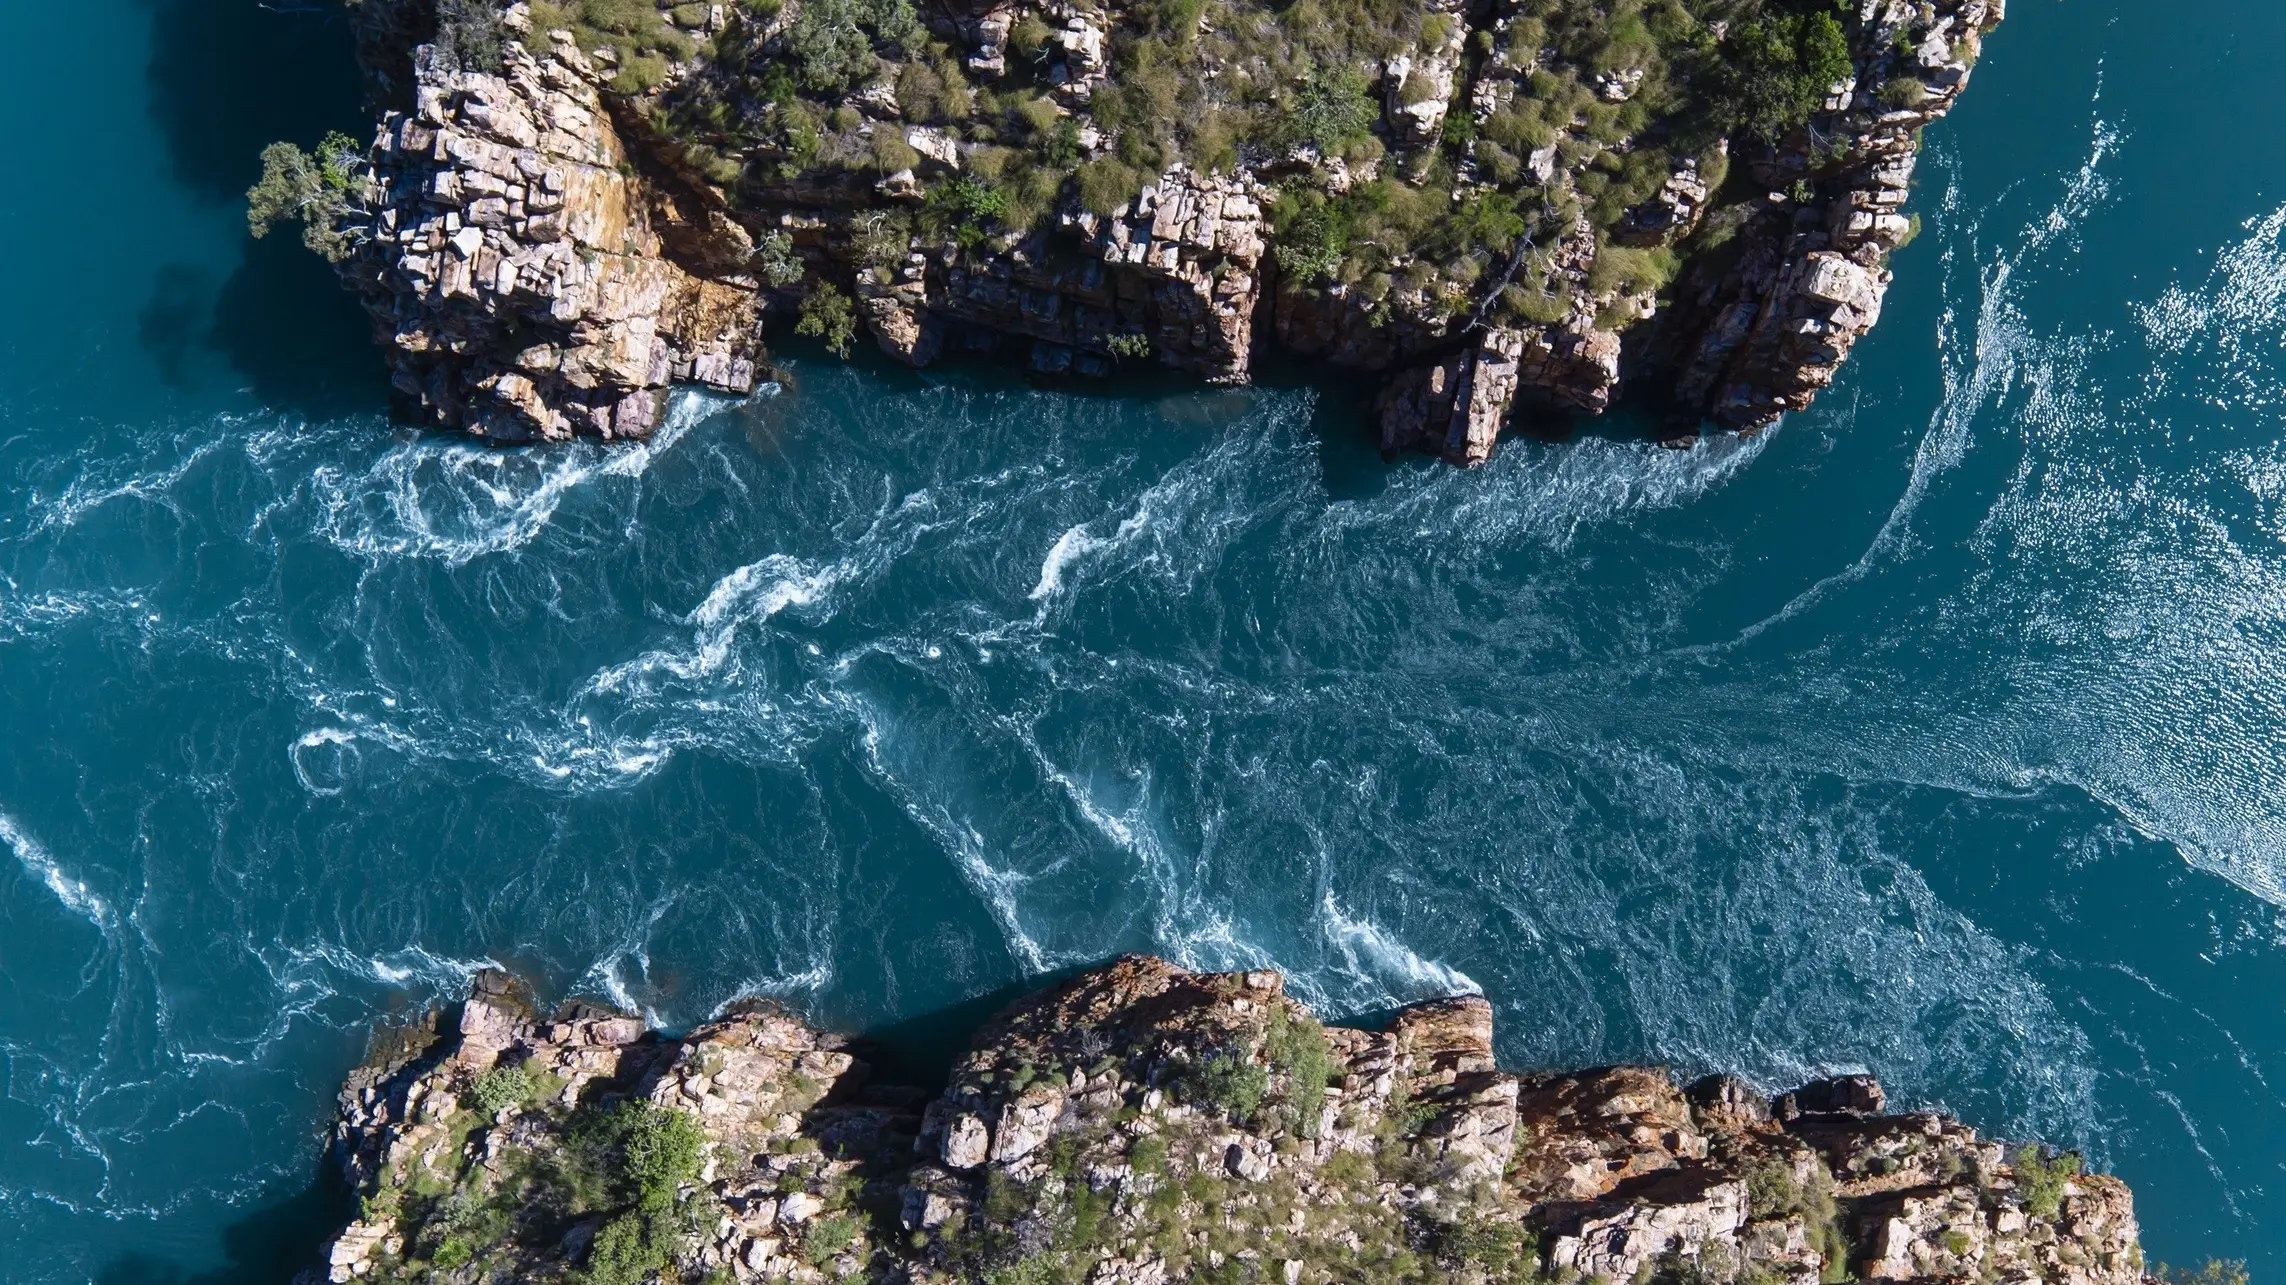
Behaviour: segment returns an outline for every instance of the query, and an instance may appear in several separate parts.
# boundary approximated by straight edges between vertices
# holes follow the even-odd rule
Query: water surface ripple
[[[739,403],[685,395],[657,440],[633,451],[491,452],[389,426],[360,318],[294,247],[244,241],[228,198],[260,141],[355,122],[338,20],[232,0],[105,2],[121,39],[90,45],[78,14],[41,13],[0,90],[23,121],[0,165],[88,193],[85,226],[60,232],[24,202],[0,207],[11,245],[43,244],[0,331],[12,394],[0,408],[0,1254],[8,1280],[269,1280],[325,1212],[309,1188],[332,1090],[374,1022],[451,994],[488,962],[686,1024],[743,995],[779,995],[828,1023],[891,1029],[1116,950],[1153,950],[1203,968],[1274,966],[1335,1015],[1470,989],[1497,1005],[1504,1057],[1520,1067],[1650,1058],[1778,1083],[1861,1067],[1990,1131],[2077,1144],[2136,1184],[2156,1257],[2229,1253],[2282,1272],[2286,985],[2286,206],[2192,124],[2278,118],[2286,18],[2224,2],[2228,43],[2118,1],[2022,7],[1957,115],[1936,133],[1888,318],[1820,407],[1763,436],[1662,451],[1624,421],[1560,442],[1516,440],[1477,473],[1370,456],[1351,391],[1279,379],[1234,392],[1149,382],[1071,393],[959,367],[922,376],[795,352],[791,388]]]

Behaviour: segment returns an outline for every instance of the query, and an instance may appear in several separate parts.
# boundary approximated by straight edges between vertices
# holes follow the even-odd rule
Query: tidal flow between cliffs
[[[958,0],[917,10],[903,0],[492,5],[488,0],[353,0],[370,96],[384,114],[369,148],[351,144],[302,169],[309,196],[292,203],[369,309],[401,395],[420,418],[502,442],[647,436],[677,382],[745,392],[766,376],[763,325],[779,319],[844,349],[860,326],[897,361],[924,366],[948,351],[1009,351],[1038,375],[1096,375],[1147,360],[1217,382],[1246,381],[1257,346],[1386,376],[1377,408],[1382,446],[1479,464],[1520,407],[1596,416],[1614,404],[1624,371],[1682,425],[1756,429],[1809,404],[1880,315],[1923,128],[1951,109],[2003,7],[1993,0],[1492,0],[1270,9],[1246,0],[1175,5],[1076,0]]]
[[[539,1014],[504,974],[482,974],[458,1018],[400,1039],[345,1086],[332,1151],[361,1198],[360,1216],[331,1242],[325,1279],[345,1281],[880,1281],[1160,1285],[1164,1282],[1662,1282],[1668,1285],[1816,1285],[1844,1280],[2141,1285],[2144,1266],[2128,1188],[2036,1146],[2008,1148],[1939,1113],[1887,1113],[1881,1086],[1864,1076],[1821,1081],[1769,1100],[1728,1076],[1681,1086],[1658,1067],[1515,1075],[1495,1066],[1489,1004],[1471,996],[1410,1006],[1377,1031],[1321,1025],[1268,971],[1205,975],[1131,955],[1019,1000],[984,1026],[940,1093],[875,1082],[856,1042],[760,1004],[676,1037],[588,1004]]]

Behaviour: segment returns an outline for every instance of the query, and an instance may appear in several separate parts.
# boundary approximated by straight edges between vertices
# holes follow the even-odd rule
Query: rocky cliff
[[[1733,1078],[1680,1085],[1657,1067],[1517,1076],[1495,1065],[1489,1005],[1472,996],[1412,1006],[1379,1031],[1323,1026],[1268,972],[1196,975],[1155,959],[1129,956],[1023,999],[987,1024],[937,1094],[876,1082],[858,1044],[763,1006],[669,1037],[625,1015],[577,1005],[542,1015],[500,974],[482,975],[456,1018],[350,1078],[332,1150],[360,1197],[360,1216],[333,1240],[322,1276],[332,1281],[646,1281],[1119,1282],[1648,1282],[1773,1285],[1859,1280],[2141,1285],[2144,1267],[2126,1186],[2034,1147],[2009,1148],[1937,1113],[1888,1111],[1880,1085],[1863,1077],[1818,1082],[1770,1100]]]
[[[845,343],[859,326],[896,360],[922,366],[948,351],[1006,351],[1042,375],[1091,375],[1146,359],[1222,383],[1246,380],[1256,345],[1388,375],[1378,407],[1382,445],[1481,463],[1518,406],[1600,415],[1627,378],[1644,380],[1683,425],[1755,429],[1808,404],[1879,316],[1922,129],[1956,101],[2003,0],[1470,0],[1290,7],[1245,0],[737,0],[586,0],[501,6],[494,0],[351,0],[380,126],[334,205],[347,280],[370,309],[402,394],[421,417],[502,441],[647,434],[672,383],[747,390],[761,377],[765,319]]]

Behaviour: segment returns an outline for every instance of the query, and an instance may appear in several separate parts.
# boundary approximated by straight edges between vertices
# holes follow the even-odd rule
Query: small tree
[[[781,288],[789,286],[801,280],[806,270],[804,263],[795,252],[791,236],[782,230],[772,229],[757,240],[751,258],[753,266],[771,286]]]
[[[802,300],[796,334],[821,338],[836,355],[845,359],[850,356],[855,329],[854,307],[851,299],[830,283],[820,282]]]
[[[361,239],[353,229],[344,226],[345,218],[364,204],[356,191],[360,149],[354,139],[337,132],[326,135],[313,155],[286,141],[272,144],[262,152],[263,176],[247,193],[249,234],[261,240],[278,224],[297,221],[302,224],[304,245],[333,263],[345,262]]]

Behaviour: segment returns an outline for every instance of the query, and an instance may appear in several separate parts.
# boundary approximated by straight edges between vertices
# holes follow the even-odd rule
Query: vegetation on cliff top
[[[1376,325],[1399,313],[1436,323],[1555,324],[1590,303],[1622,326],[1678,274],[1688,229],[1636,217],[1681,173],[1707,194],[1722,186],[1732,146],[1769,147],[1795,137],[1853,71],[1848,0],[1521,0],[1490,21],[1415,0],[1074,0],[1018,7],[1002,37],[899,0],[738,0],[727,6],[648,0],[531,0],[515,22],[498,0],[436,0],[436,48],[465,69],[497,71],[508,40],[565,31],[688,172],[715,185],[734,209],[803,206],[866,211],[859,263],[894,268],[917,236],[951,248],[1004,250],[1071,211],[1113,214],[1172,166],[1271,179],[1267,220],[1277,266],[1292,284],[1351,290]],[[310,245],[337,261],[347,254],[336,139],[313,157],[274,147],[252,198],[255,231],[301,215]],[[844,352],[855,325],[846,297],[811,290],[801,327]],[[782,247],[758,275],[784,289],[800,261]],[[1891,106],[1927,88],[1901,75],[1880,97]]]
[[[1402,290],[1411,309],[1451,316],[1476,306],[1492,320],[1552,322],[1572,307],[1555,249],[1584,213],[1597,233],[1600,294],[1657,292],[1679,267],[1672,246],[1618,244],[1622,222],[1683,166],[1719,186],[1727,139],[1779,140],[1799,128],[1852,69],[1839,0],[1523,0],[1509,17],[1469,32],[1458,15],[1404,0],[1148,0],[1078,3],[1058,28],[1026,7],[1004,41],[1005,70],[981,69],[949,27],[925,25],[909,0],[741,0],[730,25],[705,39],[706,6],[665,7],[650,0],[534,0],[533,29],[569,31],[689,164],[736,202],[765,206],[790,194],[886,208],[875,229],[889,260],[913,231],[968,247],[1012,243],[1070,208],[1110,214],[1176,163],[1207,173],[1279,171],[1278,198],[1269,212],[1280,266],[1297,282],[1351,286],[1377,307]],[[443,0],[438,43],[469,66],[490,66],[504,35],[490,0]],[[900,127],[933,129],[962,154],[956,167],[921,156]],[[918,172],[919,201],[880,201],[876,185]],[[1406,119],[1435,119],[1435,99],[1451,97],[1429,138],[1408,137]],[[1491,111],[1468,101],[1473,86],[1496,83]],[[1532,257],[1493,276],[1528,236]],[[807,323],[838,336],[831,316]]]

